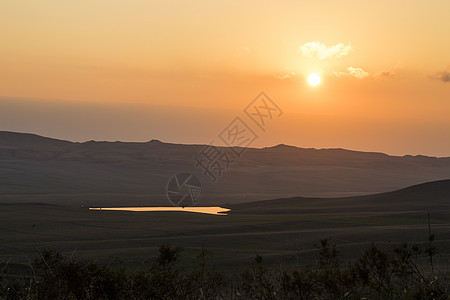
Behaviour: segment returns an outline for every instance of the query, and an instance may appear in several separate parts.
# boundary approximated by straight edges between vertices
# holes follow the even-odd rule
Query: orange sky
[[[155,138],[170,142],[209,143],[235,117],[262,91],[266,92],[284,112],[280,119],[274,120],[253,146],[267,146],[283,143],[307,147],[338,147],[395,154],[419,154],[450,156],[450,76],[449,1],[273,1],[100,1],[96,0],[62,1],[58,0],[22,1],[0,0],[0,130],[23,131],[65,139],[81,141],[93,139],[143,141]],[[306,76],[313,71],[322,76],[322,83],[315,87],[306,84]]]

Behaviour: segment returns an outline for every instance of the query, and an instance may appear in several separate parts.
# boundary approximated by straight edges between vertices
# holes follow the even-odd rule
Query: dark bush
[[[325,238],[317,245],[318,255],[315,265],[299,269],[295,268],[277,270],[265,266],[263,257],[257,255],[251,268],[244,271],[236,279],[225,282],[222,276],[209,261],[213,254],[204,247],[197,257],[198,265],[188,272],[180,265],[183,248],[163,245],[159,248],[159,255],[146,270],[127,275],[122,265],[112,267],[91,262],[76,261],[53,250],[44,250],[31,264],[31,274],[22,278],[9,276],[7,264],[0,266],[0,299],[236,299],[430,299],[449,299],[448,277],[439,278],[437,269],[429,265],[429,272],[424,272],[423,262],[433,263],[430,257],[430,243],[421,246],[414,244],[402,244],[390,249],[382,249],[373,244],[354,262],[343,268],[337,247]]]

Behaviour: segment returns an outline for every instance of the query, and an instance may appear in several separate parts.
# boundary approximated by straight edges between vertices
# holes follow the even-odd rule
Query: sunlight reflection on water
[[[91,210],[103,210],[126,211],[144,212],[155,211],[166,212],[171,211],[191,212],[217,215],[227,215],[230,209],[219,207],[161,207],[106,207],[100,208],[88,208]]]

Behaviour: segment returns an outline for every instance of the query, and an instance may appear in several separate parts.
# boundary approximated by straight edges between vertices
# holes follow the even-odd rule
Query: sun
[[[318,75],[320,74],[315,73],[311,73],[310,75],[309,73],[307,80],[310,85],[315,86],[319,84],[321,80],[320,76]]]

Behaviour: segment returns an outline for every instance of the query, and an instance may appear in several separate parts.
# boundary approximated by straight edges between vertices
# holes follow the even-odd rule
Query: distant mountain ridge
[[[300,148],[282,144],[271,147],[246,149],[241,158],[235,160],[216,182],[212,182],[195,163],[194,158],[206,146],[166,143],[156,140],[145,142],[101,142],[91,141],[80,143],[53,139],[31,134],[0,131],[0,202],[31,202],[44,200],[48,203],[61,203],[95,205],[169,205],[165,192],[168,180],[174,175],[181,172],[191,172],[200,178],[204,189],[202,201],[203,205],[247,202],[257,200],[292,197],[301,195],[305,197],[334,197],[380,193],[420,183],[450,178],[450,158],[440,158],[421,156],[391,156],[381,153],[363,152],[341,149],[320,149]]]
[[[6,131],[0,131],[0,145],[8,143],[13,144],[42,143],[73,144],[105,143],[108,144],[116,143],[125,144],[143,144],[152,143],[170,145],[199,146],[206,146],[202,144],[185,144],[165,142],[155,139],[144,142],[134,142],[112,141],[97,141],[93,140],[82,142],[75,142],[64,140],[47,137],[35,134]],[[450,158],[450,157],[440,157],[421,155],[406,155],[402,156],[390,155],[380,152],[360,151],[341,148],[305,148],[281,143],[273,146],[258,148],[250,148],[248,149],[261,150],[271,150],[294,151],[298,150],[313,151],[331,151],[353,153],[370,154],[374,154],[392,157],[411,157],[434,158]]]

